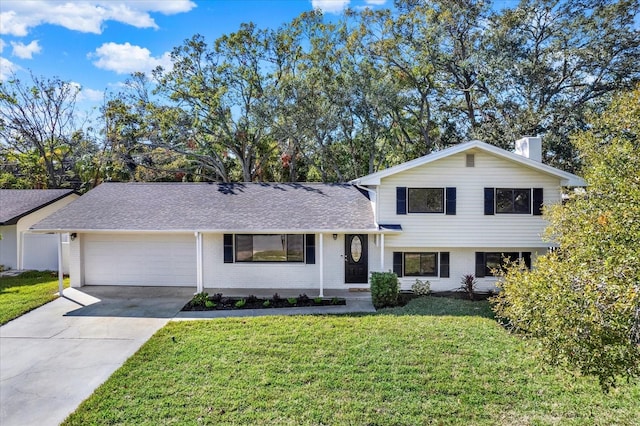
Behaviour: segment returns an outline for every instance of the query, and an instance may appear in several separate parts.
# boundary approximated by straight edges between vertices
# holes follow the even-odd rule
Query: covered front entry
[[[366,234],[345,234],[345,283],[354,283],[362,284],[368,282],[368,239]]]
[[[84,281],[85,285],[118,285],[141,286],[196,286],[196,242],[192,234],[182,235],[156,235],[150,234],[132,235],[85,234],[83,237],[85,269]]]

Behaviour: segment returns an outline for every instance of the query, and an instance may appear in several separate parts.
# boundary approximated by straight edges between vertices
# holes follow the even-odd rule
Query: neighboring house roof
[[[219,232],[272,232],[276,233],[326,231],[372,231],[377,230],[370,201],[360,190],[349,184],[293,183],[288,184],[272,183],[237,183],[233,184],[185,183],[104,183],[32,227],[33,230],[78,232],[87,231],[153,231],[176,232],[184,231]]]
[[[454,146],[401,164],[351,181],[353,183],[359,185],[379,185],[382,178],[439,160],[446,157],[467,151],[474,150],[480,150],[494,155],[501,158],[521,164],[521,165],[541,172],[559,178],[563,186],[586,186],[586,182],[578,176],[527,158],[520,155],[477,140],[462,143]]]
[[[9,225],[16,224],[19,219],[61,199],[76,192],[68,189],[30,190],[20,190],[0,189],[0,225]]]

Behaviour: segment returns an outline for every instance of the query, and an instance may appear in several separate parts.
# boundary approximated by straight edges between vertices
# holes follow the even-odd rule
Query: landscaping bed
[[[198,293],[182,309],[182,311],[198,311],[221,310],[254,309],[291,308],[307,307],[330,306],[346,305],[346,300],[343,298],[325,298],[319,297],[311,298],[304,294],[294,297],[281,297],[277,293],[269,298],[260,298],[252,295],[245,297],[226,297],[219,293],[212,295],[205,293]]]

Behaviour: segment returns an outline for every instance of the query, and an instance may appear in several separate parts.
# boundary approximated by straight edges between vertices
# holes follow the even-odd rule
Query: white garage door
[[[151,286],[196,286],[196,244],[195,237],[191,235],[97,235],[84,234],[83,239],[84,247],[85,281],[86,285],[128,285]]]

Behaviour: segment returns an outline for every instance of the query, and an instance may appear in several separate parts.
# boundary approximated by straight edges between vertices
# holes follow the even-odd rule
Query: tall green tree
[[[640,85],[634,91],[618,96],[602,116],[592,118],[589,130],[580,133],[573,139],[584,163],[584,175],[588,185],[584,193],[576,193],[566,204],[548,209],[545,213],[551,222],[546,234],[560,246],[557,250],[538,258],[533,270],[527,271],[516,264],[504,274],[501,292],[497,298],[496,311],[514,329],[534,338],[543,349],[548,361],[597,378],[606,390],[620,378],[637,378],[640,374],[640,189]]]
[[[0,148],[5,154],[10,153],[17,158],[30,158],[35,154],[39,161],[29,166],[40,166],[46,178],[44,185],[50,188],[58,188],[70,184],[76,154],[86,142],[76,109],[76,101],[80,88],[76,85],[58,78],[39,77],[31,74],[30,81],[23,81],[14,75],[10,79],[0,82]]]
[[[478,66],[484,69],[483,80],[486,90],[482,102],[482,124],[472,132],[475,137],[500,145],[500,140],[513,141],[524,135],[543,135],[544,160],[549,164],[571,171],[577,170],[580,161],[568,138],[572,131],[586,128],[586,114],[593,110],[600,110],[615,90],[630,90],[640,78],[640,35],[636,20],[640,10],[640,3],[636,0],[596,0],[590,1],[522,0],[517,7],[494,13],[490,16],[481,45],[481,60]]]

